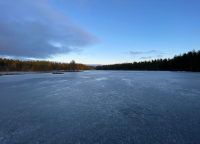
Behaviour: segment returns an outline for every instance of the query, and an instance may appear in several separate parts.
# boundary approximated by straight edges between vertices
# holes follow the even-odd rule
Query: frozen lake
[[[170,143],[179,144],[194,144],[200,143],[200,73],[174,72],[128,71],[87,71],[76,73],[66,73],[62,75],[54,75],[50,73],[44,74],[34,74],[16,75],[0,76],[0,144],[22,143],[29,144],[60,143],[58,144],[67,143],[86,144],[90,143],[123,144],[139,143],[166,144]]]

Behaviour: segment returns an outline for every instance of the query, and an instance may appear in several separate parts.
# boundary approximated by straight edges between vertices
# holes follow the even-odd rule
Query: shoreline
[[[59,74],[63,74],[69,72],[84,72],[83,70],[77,71],[65,71],[67,70],[63,71],[63,70],[61,71],[0,71],[0,76],[7,75],[17,75],[32,74],[41,74],[46,73]],[[133,71],[143,71],[154,72],[151,70],[96,70],[99,71],[130,71],[128,72]],[[188,73],[197,73],[199,72],[189,71],[165,71],[168,72],[173,72]],[[153,71],[156,72],[161,72],[159,71]],[[162,72],[164,72],[163,70]]]
[[[46,73],[59,74],[63,74],[67,72],[85,72],[83,71],[1,71],[0,74],[0,76],[7,75],[17,75],[32,74],[39,74]]]

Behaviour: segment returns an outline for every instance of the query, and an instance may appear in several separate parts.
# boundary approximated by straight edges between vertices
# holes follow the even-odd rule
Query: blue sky
[[[171,58],[175,55],[193,50],[200,50],[200,0],[141,0],[72,0],[21,0],[17,1],[13,0],[0,0],[0,57],[19,59],[34,59],[64,62],[70,62],[73,58],[77,63],[92,64],[108,64],[141,61],[162,58]]]

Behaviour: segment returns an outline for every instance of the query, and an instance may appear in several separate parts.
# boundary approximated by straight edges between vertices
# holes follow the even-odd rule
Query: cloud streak
[[[151,59],[153,57],[149,56],[147,57],[142,57],[139,59]]]
[[[136,52],[131,51],[130,50],[128,54],[135,55],[148,54],[161,54],[161,52],[153,50],[151,50],[146,52],[142,52],[134,51]]]
[[[162,57],[161,53],[162,54],[165,54],[159,51],[153,50],[149,50],[151,51],[135,51],[123,52],[126,54],[133,55],[135,57],[140,56],[139,59],[152,59],[154,57]],[[149,56],[144,56],[146,55],[151,55]]]
[[[101,42],[97,37],[87,32],[83,29],[77,26],[70,21],[47,4],[47,1],[41,1],[37,0],[29,1],[21,0],[17,1],[11,0],[8,1],[0,0],[0,55],[14,56],[34,58],[49,58],[57,54],[66,54],[70,52],[79,50],[92,45],[97,44]]]

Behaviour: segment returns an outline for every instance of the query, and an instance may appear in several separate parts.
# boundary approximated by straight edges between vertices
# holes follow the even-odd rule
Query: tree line
[[[96,70],[150,70],[169,71],[190,71],[199,72],[200,70],[200,50],[198,51],[192,50],[194,51],[189,51],[188,53],[180,54],[181,55],[176,55],[171,59],[157,59],[153,60],[129,63],[116,64],[99,66],[96,67]]]
[[[0,71],[44,71],[61,70],[74,70],[72,71],[79,70],[88,70],[92,68],[92,67],[81,64],[75,63],[75,61],[73,60],[69,63],[62,63],[46,61],[24,61],[8,59],[3,58],[5,59],[0,58]]]

